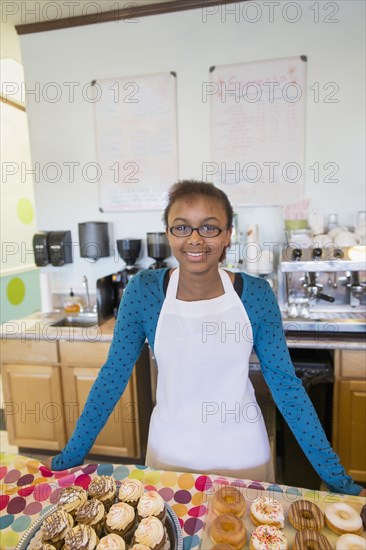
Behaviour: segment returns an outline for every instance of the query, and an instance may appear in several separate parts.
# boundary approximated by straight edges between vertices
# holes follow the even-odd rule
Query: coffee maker
[[[112,281],[114,285],[114,293],[115,297],[114,310],[114,316],[116,317],[121,299],[122,299],[123,292],[129,281],[140,269],[135,265],[140,255],[142,242],[140,239],[124,238],[126,239],[120,239],[116,241],[118,252],[121,258],[125,261],[126,265],[124,269],[112,275]]]
[[[171,254],[170,246],[167,238],[166,233],[160,232],[151,232],[147,234],[147,240],[148,256],[154,259],[156,261],[148,269],[156,269],[166,267],[166,263],[164,260],[170,256]]]

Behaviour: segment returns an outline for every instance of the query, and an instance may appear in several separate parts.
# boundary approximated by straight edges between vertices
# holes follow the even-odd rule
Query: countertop
[[[0,455],[1,463],[0,471],[1,487],[0,503],[1,515],[0,527],[1,547],[5,550],[14,550],[23,535],[35,520],[52,508],[58,501],[63,488],[74,484],[87,489],[92,479],[98,475],[108,475],[114,478],[117,484],[126,477],[140,479],[147,490],[156,490],[175,512],[182,530],[184,550],[197,549],[205,550],[212,547],[207,526],[212,514],[211,499],[221,485],[231,485],[241,491],[247,503],[247,508],[244,519],[247,529],[247,542],[245,549],[249,547],[249,539],[254,527],[249,518],[249,508],[253,499],[264,494],[269,495],[282,503],[286,518],[291,503],[302,498],[315,502],[322,510],[329,502],[345,501],[359,512],[366,501],[364,497],[337,495],[324,492],[272,484],[262,481],[256,481],[197,473],[154,470],[142,465],[87,464],[59,472],[52,472],[35,459],[5,453]],[[296,533],[286,519],[285,534],[291,544]],[[337,536],[325,527],[324,534],[333,543]]]
[[[69,340],[87,342],[112,342],[115,319],[110,319],[100,326],[95,326],[79,328],[75,327],[55,327],[51,325],[66,316],[65,312],[57,311],[50,314],[38,312],[18,320],[12,320],[0,325],[0,337],[3,342],[9,339],[32,340],[47,340],[51,341],[64,340]],[[286,332],[286,340],[289,348],[324,349],[337,349],[366,350],[366,333],[342,333],[339,329],[328,332],[320,330],[310,332],[304,331],[299,324],[297,329]],[[292,323],[291,328],[296,327],[296,323]]]

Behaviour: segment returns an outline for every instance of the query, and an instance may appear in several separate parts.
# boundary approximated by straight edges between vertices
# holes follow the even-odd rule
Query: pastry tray
[[[16,547],[16,550],[32,550],[40,540],[40,528],[45,518],[57,510],[58,506],[55,505],[33,523],[24,534]],[[170,550],[183,550],[183,540],[182,533],[179,521],[173,509],[165,502],[167,513],[165,524],[169,539],[170,545]]]
[[[306,500],[315,503],[323,512],[329,504],[337,502],[345,502],[350,505],[359,513],[365,503],[365,499],[348,495],[341,495],[318,491],[304,490],[301,496],[294,492],[293,488],[288,488],[287,492],[284,486],[284,493],[273,490],[265,490],[241,487],[233,485],[242,493],[246,502],[246,509],[243,517],[247,532],[247,538],[246,543],[241,550],[250,550],[249,541],[252,533],[256,527],[250,519],[250,506],[256,498],[269,496],[280,502],[283,506],[285,519],[285,525],[282,531],[288,540],[289,548],[293,548],[293,542],[297,531],[290,523],[288,519],[288,512],[292,503],[299,500]],[[210,526],[216,515],[213,509],[212,501],[214,492],[219,489],[220,485],[212,489],[212,494],[208,495],[207,500],[207,514],[200,546],[200,550],[210,550],[214,545],[210,537]],[[326,525],[321,532],[329,541],[334,549],[339,535],[330,530]],[[364,529],[362,535],[365,539],[366,534]]]

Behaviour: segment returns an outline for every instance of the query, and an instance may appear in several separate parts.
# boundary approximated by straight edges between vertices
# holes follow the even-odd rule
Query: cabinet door
[[[4,399],[4,406],[9,443],[17,446],[51,450],[61,450],[66,443],[60,373],[60,366],[39,365],[3,364],[2,368]]]
[[[117,404],[107,423],[97,438],[91,452],[111,456],[140,457],[138,431],[137,402],[134,389],[135,381],[134,371],[123,395]],[[63,365],[62,371],[65,399],[66,421],[66,427],[68,438],[72,435],[77,420],[80,415],[91,388],[100,370],[100,366],[96,367],[73,365]]]
[[[338,390],[339,406],[338,447],[337,451],[346,470],[356,481],[366,481],[366,440],[365,436],[366,416],[366,380],[342,380],[338,382],[339,386]]]

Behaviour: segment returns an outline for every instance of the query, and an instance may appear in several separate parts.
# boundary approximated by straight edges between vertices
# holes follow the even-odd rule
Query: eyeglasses
[[[179,225],[170,227],[169,230],[172,235],[176,237],[188,237],[196,230],[198,234],[202,237],[210,238],[215,237],[222,233],[225,230],[229,229],[229,226],[222,229],[216,226],[206,224],[201,226],[202,227],[195,228],[185,225]]]

